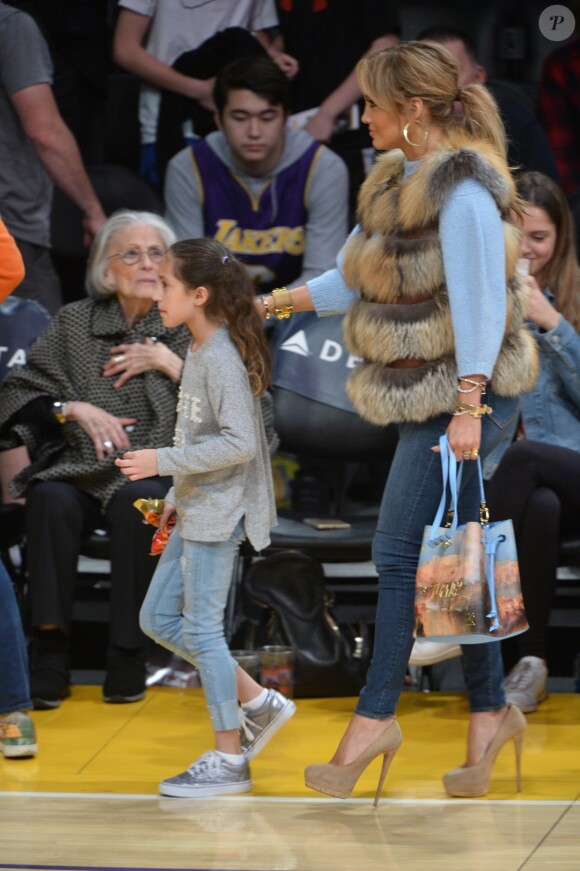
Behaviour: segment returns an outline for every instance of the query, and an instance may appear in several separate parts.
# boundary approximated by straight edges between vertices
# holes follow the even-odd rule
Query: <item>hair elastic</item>
[[[221,259],[221,263],[224,265],[229,262],[230,259],[228,255],[224,255]]]

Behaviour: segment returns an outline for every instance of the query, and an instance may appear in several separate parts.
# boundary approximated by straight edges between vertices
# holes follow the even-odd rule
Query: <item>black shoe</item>
[[[141,700],[145,697],[146,681],[146,672],[144,650],[127,650],[121,651],[117,650],[110,660],[103,688],[103,700],[108,703],[129,703]]]
[[[40,630],[34,635],[31,646],[30,655],[31,668],[30,673],[30,694],[34,709],[39,710],[53,709],[59,707],[62,700],[70,696],[70,680],[68,650],[68,638],[59,630]]]
[[[49,710],[59,707],[62,700],[70,696],[69,684],[70,680],[68,672],[41,666],[32,671],[30,677],[30,693],[34,710]]]

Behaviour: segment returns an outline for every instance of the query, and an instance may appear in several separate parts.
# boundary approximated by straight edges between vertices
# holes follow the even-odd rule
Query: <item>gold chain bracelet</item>
[[[487,414],[491,414],[493,410],[490,406],[483,404],[476,406],[466,402],[458,401],[452,416],[459,416],[467,414],[476,418],[480,418]]]
[[[286,287],[272,289],[272,296],[274,303],[274,314],[278,320],[288,319],[293,314],[294,308],[291,295]]]

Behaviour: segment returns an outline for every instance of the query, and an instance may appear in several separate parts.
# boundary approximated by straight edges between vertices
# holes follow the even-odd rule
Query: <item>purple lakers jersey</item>
[[[258,196],[254,196],[235,172],[225,165],[204,140],[200,139],[190,147],[194,170],[197,174],[203,207],[205,235],[216,238],[232,251],[247,267],[261,292],[290,283],[301,274],[305,240],[305,229],[308,212],[306,205],[310,176],[322,145],[314,141],[296,161],[273,177],[266,179]]]

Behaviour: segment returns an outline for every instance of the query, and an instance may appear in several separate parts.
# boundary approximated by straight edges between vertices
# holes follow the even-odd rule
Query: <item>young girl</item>
[[[160,289],[156,298],[164,325],[172,327],[185,323],[193,336],[183,372],[173,447],[128,452],[115,462],[130,481],[159,474],[173,476],[174,486],[168,494],[159,526],[163,527],[174,512],[179,520],[164,551],[141,610],[140,621],[144,633],[198,667],[215,735],[216,749],[203,754],[186,771],[159,784],[163,795],[190,797],[247,792],[252,786],[248,762],[295,712],[295,703],[271,689],[263,689],[232,659],[225,640],[223,620],[238,547],[246,536],[257,552],[269,544],[269,529],[276,523],[269,455],[259,401],[269,379],[268,351],[261,321],[255,309],[253,286],[244,268],[221,244],[211,239],[195,239],[174,243],[160,266]],[[242,728],[238,700],[242,703]]]

